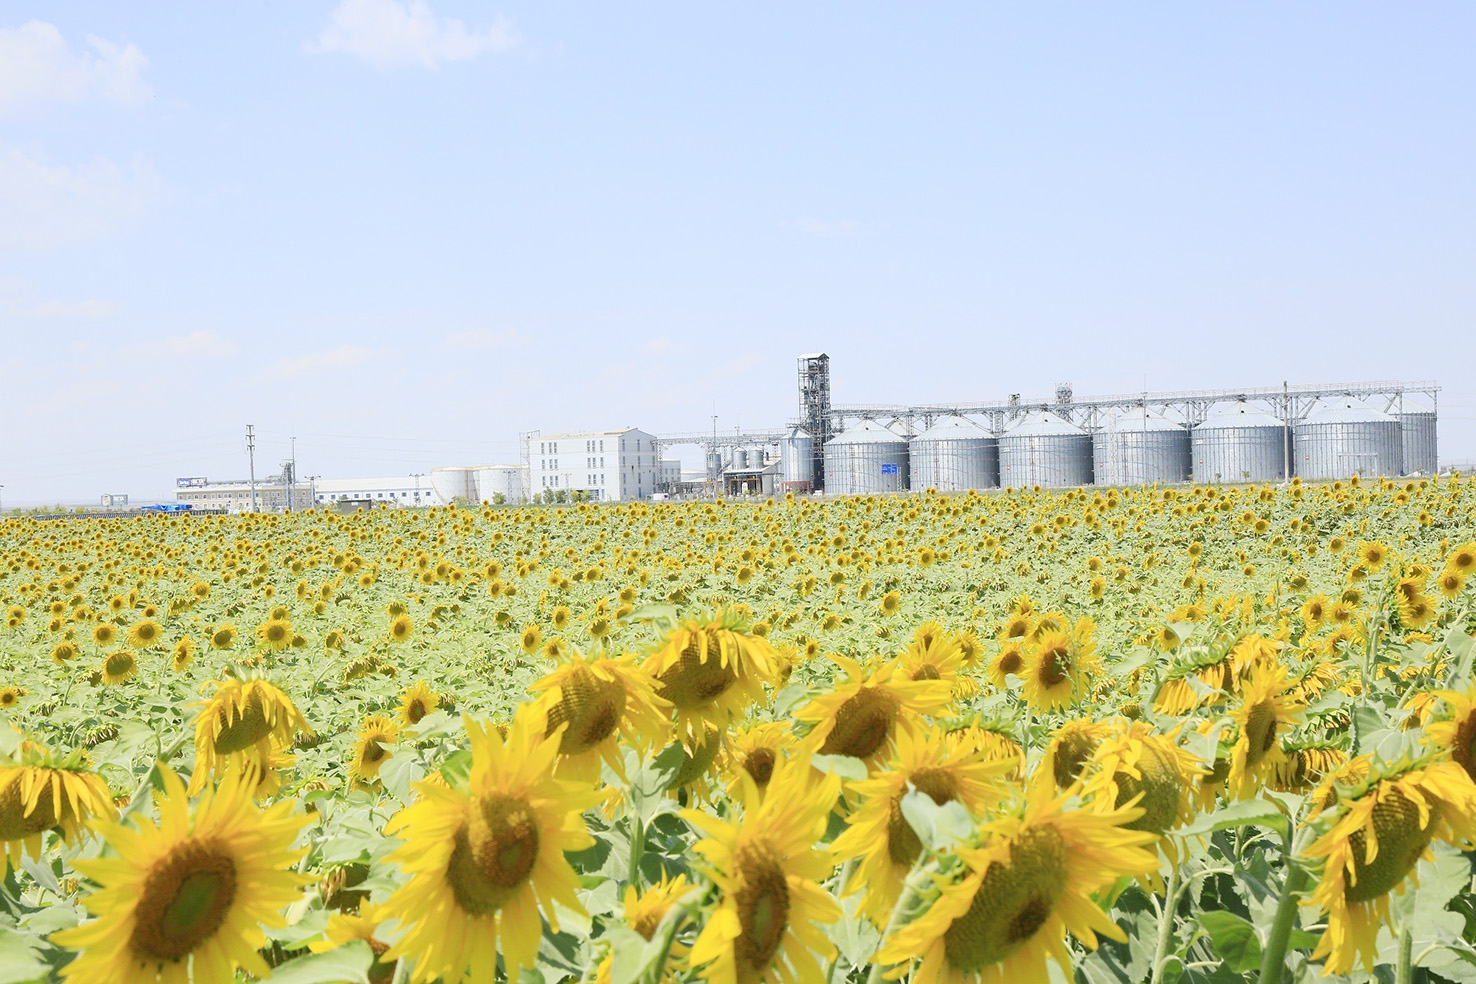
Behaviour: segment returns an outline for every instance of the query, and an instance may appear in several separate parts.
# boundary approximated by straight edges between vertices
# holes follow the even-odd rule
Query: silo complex
[[[886,493],[904,491],[907,487],[909,460],[907,442],[889,429],[871,420],[862,421],[824,445],[825,492],[838,495]]]
[[[814,441],[809,432],[799,427],[791,427],[780,443],[781,482],[786,485],[814,486]]]
[[[1357,475],[1369,477],[1401,474],[1404,451],[1401,425],[1399,420],[1350,398],[1318,404],[1294,429],[1293,442],[1294,471],[1302,478],[1314,480],[1343,479]]]
[[[1092,484],[1092,439],[1085,431],[1050,411],[1035,411],[1025,415],[1007,429],[998,441],[1000,484],[1010,486],[1064,487]]]
[[[1242,401],[1218,409],[1192,430],[1191,437],[1192,479],[1199,483],[1223,483],[1275,481],[1285,478],[1286,428],[1281,420]]]
[[[1092,438],[1094,480],[1096,485],[1127,486],[1185,482],[1191,475],[1191,441],[1188,429],[1158,414],[1140,408],[1111,419]]]
[[[998,441],[979,425],[964,417],[945,417],[914,438],[909,445],[912,490],[935,488],[941,491],[961,491],[999,486]]]
[[[1395,415],[1401,425],[1402,455],[1402,474],[1436,475],[1438,471],[1437,436],[1437,418],[1434,411],[1407,405]]]

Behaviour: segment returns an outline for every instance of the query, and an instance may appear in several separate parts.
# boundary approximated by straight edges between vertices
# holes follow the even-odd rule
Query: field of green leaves
[[[0,522],[0,837],[7,853],[0,897],[0,981],[540,982],[1079,982],[1476,981],[1476,692],[1471,675],[1476,628],[1476,484],[1459,478],[1308,485],[1067,490],[734,503],[714,502]]]

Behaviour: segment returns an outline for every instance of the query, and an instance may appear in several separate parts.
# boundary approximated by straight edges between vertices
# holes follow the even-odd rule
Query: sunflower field
[[[0,521],[0,835],[7,856],[0,900],[0,982],[540,982],[544,983],[1079,982],[1476,981],[1476,599],[1476,482],[1454,479],[807,499],[259,515]]]

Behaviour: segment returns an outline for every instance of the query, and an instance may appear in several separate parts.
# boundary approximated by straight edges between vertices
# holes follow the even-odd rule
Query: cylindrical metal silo
[[[959,491],[999,486],[998,440],[975,422],[963,417],[945,417],[911,440],[909,450],[912,489],[936,488],[941,491]]]
[[[432,467],[429,478],[431,487],[442,504],[449,504],[456,500],[466,503],[477,503],[475,467],[462,466]]]
[[[1200,483],[1264,482],[1284,479],[1287,452],[1285,423],[1267,412],[1240,401],[1218,409],[1192,430],[1191,437],[1192,474],[1194,481]]]
[[[886,427],[870,420],[863,420],[827,443],[824,448],[825,476],[825,491],[831,494],[865,494],[898,492],[906,489],[909,472],[907,442]]]
[[[733,470],[747,470],[749,462],[749,457],[747,449],[738,448],[733,451],[732,466]]]
[[[806,430],[794,426],[780,442],[781,480],[786,485],[795,484],[814,485],[814,475],[813,438]]]
[[[1001,485],[1016,486],[1066,487],[1092,484],[1092,438],[1087,432],[1050,411],[1033,411],[1022,417],[998,439],[999,478]]]
[[[1190,433],[1186,428],[1144,408],[1138,408],[1108,420],[1106,426],[1092,436],[1094,482],[1098,485],[1129,486],[1185,482],[1191,474]]]
[[[1359,475],[1367,477],[1395,475],[1400,474],[1403,455],[1402,427],[1399,420],[1349,397],[1341,400],[1321,403],[1295,426],[1293,434],[1293,461],[1296,474],[1307,479],[1341,479]]]
[[[706,467],[708,476],[721,475],[723,468],[722,456],[720,452],[715,451],[707,454],[706,459]]]
[[[1402,446],[1402,474],[1434,475],[1438,473],[1437,432],[1437,416],[1434,411],[1406,402],[1395,416],[1401,424]]]

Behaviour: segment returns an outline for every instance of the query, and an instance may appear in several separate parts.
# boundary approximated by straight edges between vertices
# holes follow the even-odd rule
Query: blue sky
[[[1082,394],[1404,378],[1440,381],[1444,461],[1476,461],[1476,275],[1476,9],[1467,4],[1004,5],[964,4],[609,5],[305,0],[291,4],[9,3],[0,6],[0,342],[0,493],[7,504],[169,495],[176,475],[244,475],[244,424],[257,425],[259,474],[285,457],[294,434],[302,472],[340,477],[409,473],[440,465],[517,460],[517,432],[635,426],[659,432],[781,423],[796,413],[794,356],[829,351],[837,402],[932,402],[1048,393],[1062,380]]]

